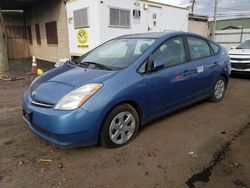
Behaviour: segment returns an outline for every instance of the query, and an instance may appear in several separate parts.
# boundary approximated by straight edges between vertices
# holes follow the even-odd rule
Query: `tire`
[[[100,142],[101,140],[101,145],[107,148],[115,148],[123,146],[127,144],[132,141],[135,137],[138,131],[139,125],[139,116],[137,112],[131,105],[127,104],[121,104],[110,111],[105,120],[101,131],[101,135]]]
[[[222,75],[216,82],[213,88],[213,89],[212,93],[210,97],[210,101],[215,103],[220,102],[223,98],[224,97],[227,85],[226,80]]]

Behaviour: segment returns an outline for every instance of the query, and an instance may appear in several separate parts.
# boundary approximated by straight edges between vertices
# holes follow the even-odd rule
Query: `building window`
[[[58,44],[58,38],[57,29],[57,25],[56,21],[51,22],[45,23],[46,33],[47,40],[47,44]]]
[[[35,24],[36,37],[37,43],[37,44],[41,44],[41,42],[40,29],[39,24]]]
[[[27,26],[27,32],[29,43],[30,44],[32,44],[32,37],[31,26]]]
[[[119,27],[130,27],[130,11],[128,10],[124,10],[120,9],[110,8],[110,26]]]
[[[81,9],[74,11],[74,27],[75,29],[80,28],[88,27],[89,26],[88,19],[88,8],[85,8]]]

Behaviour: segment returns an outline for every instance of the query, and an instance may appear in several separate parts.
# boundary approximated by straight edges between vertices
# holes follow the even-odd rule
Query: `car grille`
[[[250,61],[250,58],[229,58],[233,61]]]
[[[232,63],[231,66],[232,68],[239,69],[250,69],[250,63]]]
[[[53,107],[53,104],[43,103],[45,102],[36,101],[32,99],[31,98],[31,103],[36,106],[47,108],[49,108]]]

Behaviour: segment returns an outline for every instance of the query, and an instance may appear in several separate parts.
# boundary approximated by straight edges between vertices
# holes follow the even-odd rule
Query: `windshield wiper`
[[[80,64],[78,60],[76,59],[71,59],[73,60],[69,61],[70,64],[79,65]]]
[[[94,62],[82,62],[78,63],[81,65],[85,65],[86,66],[91,64],[96,66],[97,67],[101,69],[109,70],[113,70],[112,69],[102,64],[101,64]]]

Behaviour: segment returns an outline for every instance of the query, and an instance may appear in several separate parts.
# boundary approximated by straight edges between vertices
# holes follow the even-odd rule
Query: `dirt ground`
[[[25,74],[27,78],[17,81],[0,81],[0,186],[5,188],[12,187],[79,187],[90,188],[94,187],[125,188],[138,188],[143,187],[147,188],[184,187],[225,187],[229,188],[242,187],[250,187],[250,79],[242,78],[232,78],[224,100],[217,104],[205,101],[168,116],[143,127],[134,141],[125,147],[114,149],[106,149],[99,146],[73,149],[60,149],[47,143],[30,132],[22,118],[21,108],[23,92],[27,89],[33,77]],[[12,73],[21,76],[30,71],[30,63],[24,63],[12,62]],[[53,64],[37,64],[46,70],[52,68]]]

